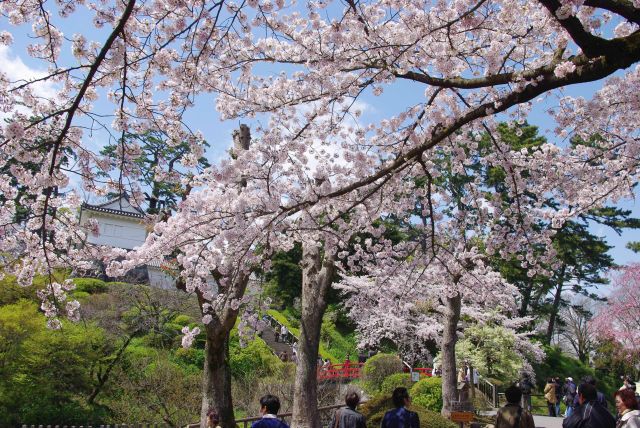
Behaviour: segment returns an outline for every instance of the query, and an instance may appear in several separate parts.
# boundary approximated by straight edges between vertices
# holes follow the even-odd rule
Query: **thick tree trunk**
[[[212,408],[220,414],[220,425],[224,427],[235,427],[231,388],[231,375],[229,361],[229,336],[238,316],[239,310],[231,308],[229,303],[225,303],[224,307],[220,308],[214,313],[209,313],[214,318],[205,328],[206,338],[204,367],[202,385],[201,428],[206,428],[206,414]],[[228,291],[228,302],[243,297],[250,275],[244,272],[238,272],[237,277]],[[201,309],[205,301],[201,292],[197,292]]]
[[[456,296],[445,299],[445,313],[442,349],[442,383],[443,405],[442,412],[443,416],[448,417],[451,411],[453,401],[457,401],[457,373],[456,366],[455,347],[457,340],[457,329],[461,311],[461,297],[459,293]]]
[[[202,389],[201,428],[206,428],[206,417],[209,410],[214,409],[220,414],[220,425],[224,427],[235,427],[233,407],[231,392],[231,375],[228,356],[229,349],[228,344],[228,334],[224,334],[222,340],[220,337],[220,326],[213,326],[212,323],[205,327],[207,338],[205,349],[205,358],[203,376]]]
[[[561,271],[558,277],[558,282],[556,288],[553,304],[546,335],[545,340],[546,344],[549,345],[553,337],[555,326],[556,319],[558,314],[561,301],[562,293],[564,282],[564,277],[566,266],[563,266]]]
[[[303,244],[303,251],[302,265],[303,271],[302,308],[296,372],[294,386],[294,394],[293,411],[291,428],[320,428],[317,397],[317,359],[319,347],[322,318],[327,305],[326,299],[335,271],[333,256],[327,255],[323,258],[320,249],[315,245]]]
[[[521,292],[522,298],[521,304],[518,313],[520,317],[525,317],[529,309],[529,305],[531,300],[531,296],[533,289],[533,281],[531,278]]]
[[[229,337],[240,310],[231,308],[231,301],[243,298],[251,274],[238,268],[234,277],[227,289],[218,291],[227,294],[226,303],[220,308],[216,308],[213,313],[209,312],[213,319],[205,328],[206,332],[205,358],[202,385],[202,400],[200,426],[206,428],[208,411],[212,409],[217,411],[220,417],[220,427],[235,427],[235,420],[231,390],[231,375],[229,361]],[[239,130],[233,133],[235,156],[242,150],[249,150],[251,138],[249,126],[242,124]],[[197,292],[200,308],[206,303],[212,303],[205,299],[201,292]],[[242,188],[246,186],[246,180],[242,179],[240,183]],[[218,275],[217,279],[219,286],[222,278]]]

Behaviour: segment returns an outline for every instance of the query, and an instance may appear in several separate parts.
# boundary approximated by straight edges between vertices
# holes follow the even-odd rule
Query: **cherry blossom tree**
[[[614,278],[611,292],[607,298],[607,302],[597,313],[590,325],[596,336],[617,342],[627,354],[627,358],[631,361],[637,362],[640,357],[640,268],[640,264],[634,263],[621,268],[620,272]]]
[[[363,267],[360,258],[383,258],[395,247],[382,244],[373,252],[360,248],[349,259],[347,250],[355,233],[379,235],[375,220],[388,213],[410,213],[418,197],[425,234],[419,250],[439,260],[438,269],[466,266],[458,275],[449,275],[444,292],[451,322],[446,330],[450,336],[464,297],[456,287],[470,287],[467,254],[480,253],[470,233],[482,236],[482,252],[504,258],[517,254],[529,274],[549,275],[554,266],[551,239],[559,226],[584,211],[632,194],[638,171],[638,99],[640,75],[640,17],[638,0],[491,0],[330,2],[314,1],[301,5],[281,0],[234,2],[135,0],[88,3],[71,0],[50,4],[35,0],[7,0],[0,5],[3,22],[18,26],[33,22],[27,54],[47,65],[47,71],[37,77],[14,81],[0,73],[0,107],[6,118],[0,137],[0,221],[3,270],[16,273],[21,284],[28,285],[36,273],[51,274],[57,266],[89,268],[93,260],[112,261],[110,271],[115,275],[156,258],[175,255],[185,289],[202,295],[203,320],[208,326],[219,312],[232,316],[243,302],[244,284],[255,264],[267,264],[269,254],[301,242],[312,260],[318,261],[313,245],[323,243],[322,260],[342,260],[340,269]],[[79,228],[75,213],[81,202],[79,188],[97,194],[123,191],[121,183],[137,183],[135,163],[142,152],[137,142],[124,138],[131,133],[161,132],[169,145],[188,144],[181,164],[194,165],[203,153],[203,137],[184,115],[202,94],[211,94],[222,120],[255,119],[252,149],[220,161],[183,184],[194,189],[169,219],[149,218],[153,231],[144,245],[132,253],[83,245],[88,231]],[[558,140],[526,150],[514,150],[496,134],[498,120],[524,121],[540,97],[554,105],[548,110],[557,125]],[[480,162],[505,170],[505,187],[510,203],[486,194],[483,180],[470,167],[478,159],[478,143],[483,133],[490,133],[495,150]],[[383,96],[405,86],[417,97],[369,122],[364,122],[359,101]],[[43,309],[54,327],[62,309],[75,316],[78,302],[66,302],[65,291],[72,285],[56,283],[52,281],[42,293]],[[101,155],[89,136],[100,129],[122,149],[120,163]],[[317,422],[300,416],[301,409],[315,407],[314,394],[303,394],[295,405],[295,426],[316,426]],[[597,80],[599,89],[588,98],[564,96],[563,87]],[[64,35],[68,22],[81,17],[98,28],[94,33]],[[463,177],[464,194],[458,195],[442,175],[446,167]],[[17,223],[16,187],[29,205],[27,218]],[[307,265],[316,286],[324,287],[326,277],[316,262]],[[589,141],[594,134],[601,137],[591,145],[567,146],[561,140],[571,135]],[[130,190],[134,203],[143,204],[143,192],[134,184]],[[222,292],[215,294],[206,279],[215,272]],[[55,95],[38,91],[43,82],[56,86]],[[11,44],[13,35],[3,30],[0,43]],[[212,342],[224,341],[224,328],[211,337]],[[560,210],[543,204],[550,197],[559,202]],[[543,255],[532,251],[537,245],[551,249]],[[436,269],[435,262],[423,259],[423,268]],[[229,410],[230,398],[216,398]],[[537,222],[544,221],[551,227],[540,230]],[[417,186],[414,177],[424,177],[423,185]],[[308,372],[305,385],[315,386]],[[43,165],[38,171],[24,165]]]

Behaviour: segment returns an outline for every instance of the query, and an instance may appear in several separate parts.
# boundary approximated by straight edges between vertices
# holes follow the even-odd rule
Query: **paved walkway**
[[[534,415],[534,419],[536,428],[562,428],[563,418],[559,417],[553,417]]]

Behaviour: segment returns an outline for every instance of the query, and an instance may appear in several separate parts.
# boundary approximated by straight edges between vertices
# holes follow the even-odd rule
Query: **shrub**
[[[384,395],[391,395],[393,391],[396,387],[405,387],[408,389],[410,389],[412,385],[411,376],[409,373],[395,373],[386,377],[382,383],[380,389],[380,393]]]
[[[393,404],[390,395],[381,395],[371,399],[361,406],[359,410],[365,416],[368,426],[379,426],[384,416],[385,412],[393,408]],[[458,425],[441,416],[438,412],[430,411],[419,405],[412,403],[409,409],[417,413],[420,420],[420,428],[457,428]]]
[[[82,303],[88,299],[91,295],[88,293],[84,291],[74,291],[72,294],[73,298],[78,300]]]
[[[259,338],[250,341],[244,346],[240,346],[237,330],[233,329],[230,339],[230,367],[232,375],[235,379],[244,380],[259,377],[264,377],[272,375],[278,371],[279,367],[282,363],[273,353],[263,340]]]
[[[365,390],[371,394],[375,394],[380,391],[380,389],[385,378],[394,373],[401,373],[403,366],[401,360],[397,355],[389,354],[377,354],[366,361],[363,370],[363,379]]]
[[[85,292],[91,294],[103,293],[107,291],[108,287],[107,283],[99,279],[93,278],[74,278],[73,281],[76,286],[76,291],[81,292]]]
[[[199,349],[192,347],[188,348],[178,347],[173,352],[173,361],[180,366],[186,370],[191,371],[199,372],[203,367],[205,358],[205,354],[203,349]]]
[[[438,377],[427,377],[422,379],[413,386],[410,391],[413,403],[417,404],[424,407],[429,410],[436,412],[440,411],[443,405],[442,392],[442,379]]]

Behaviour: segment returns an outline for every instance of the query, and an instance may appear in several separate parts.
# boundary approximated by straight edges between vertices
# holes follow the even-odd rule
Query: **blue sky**
[[[239,121],[220,121],[219,116],[215,109],[215,98],[209,94],[203,94],[196,98],[196,107],[188,112],[185,117],[187,123],[192,129],[201,131],[211,146],[207,153],[209,159],[214,162],[226,155],[226,151],[231,145],[231,132],[239,126]],[[381,97],[365,96],[362,122],[375,121],[399,111],[412,103],[423,101],[424,87],[414,83],[404,82],[396,82],[392,91],[387,87]],[[43,65],[38,63],[24,53],[26,47],[30,42],[28,35],[30,31],[30,26],[9,27],[4,19],[0,21],[0,31],[8,29],[14,36],[14,43],[10,48],[0,47],[0,70],[15,76],[26,76],[44,69]],[[640,257],[624,247],[628,241],[640,240],[640,231],[624,231],[621,237],[609,228],[594,224],[592,233],[605,237],[610,244],[614,246],[611,253],[617,264],[624,264],[637,261]],[[553,104],[549,100],[535,104],[528,121],[540,128],[540,134],[557,143],[553,129],[555,125],[545,111]],[[80,11],[77,19],[67,20],[66,25],[72,24],[64,32],[69,39],[75,32],[84,32],[88,40],[105,40],[107,31],[104,29],[100,31],[86,24],[87,13]],[[565,90],[566,95],[589,97],[599,85],[597,82],[573,86]],[[620,202],[618,206],[631,210],[634,216],[640,216],[640,204],[637,198]],[[62,63],[68,63],[74,60],[68,47],[62,51]],[[98,132],[93,137],[94,144],[99,145],[106,139],[106,135]],[[101,110],[112,110],[111,105],[99,100],[96,107]],[[256,120],[243,121],[250,126],[256,126]],[[42,91],[51,91],[56,89],[48,86]],[[90,28],[90,33],[85,32]]]

